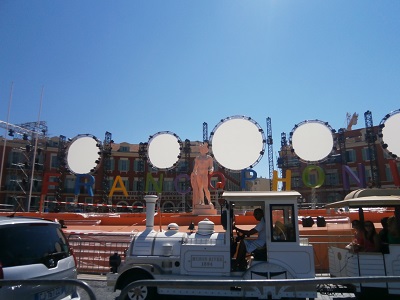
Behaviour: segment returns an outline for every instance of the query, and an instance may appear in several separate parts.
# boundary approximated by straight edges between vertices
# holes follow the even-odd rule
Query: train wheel
[[[155,299],[157,295],[156,288],[154,287],[142,286],[138,286],[128,291],[127,295],[124,300],[151,300]],[[134,278],[130,278],[126,280],[123,284],[124,288],[125,287],[131,283],[139,280],[150,279],[152,279],[148,276],[142,276],[144,275]]]

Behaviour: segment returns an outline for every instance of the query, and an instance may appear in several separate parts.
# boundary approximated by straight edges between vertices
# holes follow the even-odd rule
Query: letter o
[[[318,188],[322,186],[325,180],[325,175],[323,170],[321,167],[313,165],[310,165],[305,168],[303,172],[302,177],[303,182],[307,187],[312,188]],[[308,181],[309,177],[309,175],[312,170],[316,170],[318,174],[317,183],[314,185],[313,185]]]
[[[175,189],[178,193],[183,195],[189,193],[191,191],[190,184],[189,186],[186,190],[182,191],[179,188],[179,184],[178,184],[181,178],[185,178],[186,180],[190,182],[190,178],[189,175],[185,174],[179,174],[174,180],[174,185]]]

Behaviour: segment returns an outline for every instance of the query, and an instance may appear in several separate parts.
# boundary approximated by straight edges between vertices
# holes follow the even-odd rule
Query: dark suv
[[[51,221],[41,219],[9,216],[11,217],[0,217],[0,279],[14,280],[35,279],[77,279],[77,272],[75,259],[59,224]],[[0,287],[0,299],[16,299],[20,300],[25,299],[49,300],[70,299],[78,300],[80,297],[75,287],[67,286],[48,286],[42,285],[38,286],[22,285],[16,286],[6,286]]]

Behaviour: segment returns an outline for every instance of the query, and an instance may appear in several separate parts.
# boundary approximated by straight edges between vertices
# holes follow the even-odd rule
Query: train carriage
[[[328,249],[329,265],[329,269],[331,277],[349,277],[372,276],[400,276],[400,245],[394,244],[389,244],[389,253],[375,252],[355,252],[349,247],[331,247]],[[341,207],[356,208],[359,210],[359,219],[363,224],[364,220],[364,209],[368,208],[385,207],[394,208],[394,214],[398,219],[400,215],[400,189],[359,189],[348,194],[343,201],[340,201],[326,205],[327,208],[343,208]],[[400,282],[392,283],[361,283],[355,285],[356,294],[362,295],[374,293],[381,295],[400,295]]]

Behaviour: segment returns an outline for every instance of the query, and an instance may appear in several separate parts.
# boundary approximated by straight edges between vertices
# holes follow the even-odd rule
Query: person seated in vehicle
[[[236,264],[235,269],[239,270],[243,270],[247,269],[247,265],[246,256],[247,253],[251,253],[257,249],[262,248],[266,245],[266,236],[264,214],[263,210],[260,208],[256,208],[253,213],[254,218],[259,222],[253,229],[247,230],[240,229],[235,226],[234,229],[243,236],[250,236],[254,234],[258,233],[257,239],[253,240],[242,239],[239,244],[237,253],[236,258]]]
[[[388,243],[391,244],[400,244],[400,232],[398,228],[398,224],[397,220],[395,216],[391,216],[388,220]]]
[[[364,235],[364,243],[362,247],[361,251],[368,252],[377,252],[381,251],[381,241],[373,223],[373,222],[369,221],[365,221],[364,224],[364,230],[365,228]]]
[[[359,252],[362,248],[364,244],[364,229],[360,220],[353,220],[352,223],[352,227],[354,230],[354,238],[351,244],[351,249],[355,252]]]

